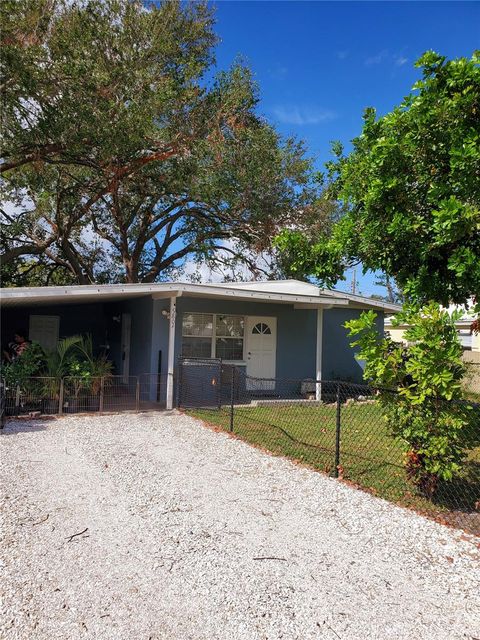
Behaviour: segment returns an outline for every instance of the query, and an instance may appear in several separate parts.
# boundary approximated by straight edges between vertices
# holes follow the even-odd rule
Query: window
[[[187,313],[183,315],[182,330],[182,357],[207,358],[214,357],[226,360],[238,361],[243,360],[244,344],[244,317],[238,316],[192,313]]]
[[[215,325],[216,329],[215,352],[215,357],[225,360],[243,360],[244,328],[244,318],[239,316],[229,316],[217,315]]]
[[[267,324],[263,323],[257,323],[253,328],[252,333],[254,334],[267,335],[271,335],[271,331],[269,326]]]
[[[182,326],[182,357],[208,358],[212,356],[213,322],[213,316],[209,314],[184,314]]]

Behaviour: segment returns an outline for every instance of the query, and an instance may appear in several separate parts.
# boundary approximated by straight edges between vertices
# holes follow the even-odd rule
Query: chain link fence
[[[476,401],[480,402],[480,361],[473,361],[465,360],[467,368],[467,370],[464,381],[464,390],[467,396]]]
[[[405,467],[407,447],[405,442],[391,435],[384,419],[377,391],[370,386],[338,381],[258,379],[247,376],[243,369],[214,360],[192,360],[180,361],[178,384],[178,406],[193,416],[199,418],[216,429],[225,430],[246,441],[273,454],[287,457],[333,476],[341,478],[378,496],[471,532],[480,536],[480,404],[468,403],[471,420],[467,432],[468,449],[459,474],[451,482],[441,482],[432,499],[422,495],[408,478]]]
[[[247,376],[244,369],[213,359],[181,359],[178,369],[176,391],[176,404],[182,409],[218,429],[227,431],[252,444],[276,455],[281,455],[353,484],[379,496],[473,533],[480,534],[480,404],[473,401],[466,403],[471,419],[467,435],[468,448],[460,471],[451,482],[441,482],[433,498],[423,497],[408,478],[405,466],[407,450],[406,443],[391,435],[384,419],[376,390],[369,386],[342,381],[324,381],[289,379],[258,379]],[[167,375],[144,374],[139,376],[110,376],[102,378],[30,378],[20,386],[1,386],[1,417],[42,414],[53,415],[147,410],[163,408],[165,404]]]
[[[33,377],[26,380],[20,385],[7,385],[2,380],[1,391],[1,406],[3,410],[2,416],[24,416],[33,414],[52,415],[72,414],[79,413],[133,411],[164,408],[167,376],[158,374],[143,374],[138,376],[74,377],[57,378],[45,377]]]

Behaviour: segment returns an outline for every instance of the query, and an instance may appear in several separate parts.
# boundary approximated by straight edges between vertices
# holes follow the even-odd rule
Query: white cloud
[[[383,50],[378,53],[378,54],[371,56],[370,56],[365,59],[365,63],[367,66],[376,65],[382,63],[388,56],[388,54],[387,50]]]
[[[256,254],[255,252],[246,250],[246,257],[252,262],[253,268],[251,268],[240,260],[231,265],[218,265],[214,268],[204,261],[200,262],[190,258],[186,260],[179,270],[179,279],[201,283],[219,283],[229,281],[248,281],[262,279],[273,272],[273,265],[272,256],[267,253]],[[225,240],[218,244],[242,252],[236,244],[234,240]],[[227,251],[220,250],[216,251],[219,258],[231,259],[231,254]]]
[[[370,56],[365,59],[364,62],[366,66],[378,65],[386,62],[393,65],[400,67],[406,64],[410,60],[403,55],[399,53],[391,53],[385,49],[374,55]]]
[[[202,283],[209,283],[222,282],[224,281],[224,277],[222,273],[214,271],[205,263],[197,263],[193,260],[187,260],[181,270],[181,277],[185,277],[186,280],[191,280]]]
[[[311,125],[329,121],[335,118],[336,114],[332,111],[316,108],[291,105],[278,105],[272,110],[276,119],[285,124],[289,124],[301,126],[306,125]]]
[[[340,50],[342,51],[337,51],[337,55],[336,53],[338,59],[343,60],[347,58],[349,54],[349,51],[347,50]]]

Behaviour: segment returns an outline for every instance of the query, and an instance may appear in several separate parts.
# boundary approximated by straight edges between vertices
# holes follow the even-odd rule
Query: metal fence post
[[[136,376],[136,384],[135,403],[136,407],[135,410],[138,411],[140,407],[140,383],[139,376]]]
[[[341,425],[341,413],[340,390],[340,382],[337,383],[336,404],[336,422],[335,445],[335,458],[334,477],[338,478],[339,474],[340,458],[340,447]]]
[[[18,384],[16,388],[15,401],[15,415],[18,415],[20,411],[19,406],[20,408],[20,396],[21,392],[20,387]]]
[[[183,366],[183,361],[180,357],[177,364],[176,389],[176,405],[179,409],[183,403],[183,373],[184,375]]]
[[[64,394],[64,379],[63,376],[60,380],[59,397],[58,415],[62,415],[63,414]]]
[[[100,382],[99,406],[99,413],[102,413],[104,408],[104,378],[102,375]]]
[[[235,366],[232,366],[231,374],[230,389],[230,425],[229,429],[232,434],[234,431],[234,406],[235,384],[235,373],[236,371]]]

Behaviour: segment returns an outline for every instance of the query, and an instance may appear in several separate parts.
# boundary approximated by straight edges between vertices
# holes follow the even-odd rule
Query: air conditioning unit
[[[301,383],[301,393],[302,395],[306,395],[315,394],[316,392],[316,384],[315,380],[311,379],[304,379]]]

